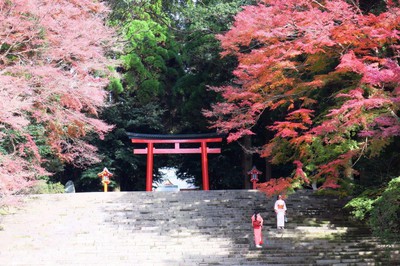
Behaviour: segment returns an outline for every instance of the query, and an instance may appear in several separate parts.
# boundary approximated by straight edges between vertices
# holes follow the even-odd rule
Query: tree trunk
[[[243,145],[244,147],[242,161],[242,174],[244,177],[244,188],[247,189],[252,189],[252,184],[251,184],[249,175],[246,173],[251,170],[253,164],[252,155],[249,151],[251,147],[251,136],[245,136],[243,140]]]
[[[265,181],[269,181],[272,177],[272,172],[271,174],[272,168],[271,164],[268,159],[269,158],[265,158],[265,171],[264,175],[266,179],[265,180]]]

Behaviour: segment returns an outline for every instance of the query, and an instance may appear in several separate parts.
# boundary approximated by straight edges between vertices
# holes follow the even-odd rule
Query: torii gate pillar
[[[208,160],[208,153],[221,153],[221,148],[213,148],[207,147],[207,143],[212,142],[222,142],[222,136],[215,134],[199,134],[177,135],[164,135],[146,134],[128,133],[132,143],[140,143],[147,144],[147,148],[141,149],[134,149],[134,154],[147,154],[146,177],[146,191],[152,191],[153,176],[154,154],[186,154],[201,153],[202,169],[202,174],[203,190],[209,190]],[[174,148],[155,148],[154,144],[174,144]],[[197,144],[200,143],[200,147],[191,148],[179,146],[183,143]]]
[[[146,174],[146,191],[152,191],[153,173],[153,156],[154,158],[153,151],[154,145],[152,142],[147,144],[148,146],[147,151],[147,155]]]

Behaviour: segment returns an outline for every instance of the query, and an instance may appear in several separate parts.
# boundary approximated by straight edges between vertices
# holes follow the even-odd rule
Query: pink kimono
[[[257,222],[255,219],[255,215],[253,214],[251,218],[254,234],[254,238],[255,244],[257,247],[261,246],[263,243],[262,238],[262,234],[263,218],[259,215],[261,214],[257,214]]]

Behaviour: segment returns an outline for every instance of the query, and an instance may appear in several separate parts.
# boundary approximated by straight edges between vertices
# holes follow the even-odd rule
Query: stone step
[[[311,191],[299,191],[287,199],[288,211],[290,219],[283,232],[277,230],[273,206],[274,200],[266,198],[263,194],[253,190],[227,190],[221,191],[86,193],[51,195],[37,195],[28,198],[25,207],[16,213],[3,218],[2,226],[4,230],[0,232],[0,265],[168,265],[339,265],[375,265],[379,262],[391,264],[399,262],[398,246],[385,249],[376,238],[371,237],[370,232],[348,221],[344,212],[338,211],[344,205],[343,201],[314,195]],[[265,223],[263,235],[266,244],[261,250],[254,247],[250,216],[255,208],[261,208]],[[391,256],[384,257],[387,251]]]

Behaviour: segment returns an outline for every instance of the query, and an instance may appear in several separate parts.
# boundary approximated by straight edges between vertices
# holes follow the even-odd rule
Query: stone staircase
[[[311,191],[304,190],[292,195],[286,200],[289,220],[283,232],[277,230],[273,207],[274,199],[267,199],[264,194],[251,190],[226,190],[220,191],[142,192],[77,193],[73,194],[33,195],[27,198],[22,208],[14,213],[0,218],[0,266],[17,265],[131,265],[178,266],[205,265],[349,265],[400,265],[399,246],[384,245],[371,235],[368,229],[347,219],[341,208],[345,202],[333,198],[314,195]],[[250,218],[255,208],[265,210],[261,212],[264,219],[263,235],[265,244],[260,250],[254,247]]]

